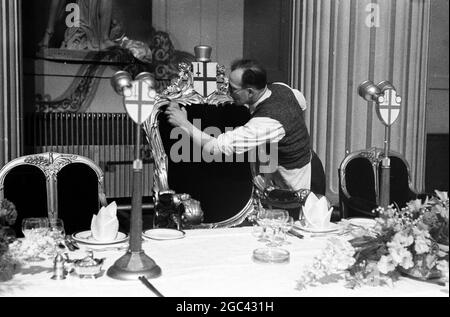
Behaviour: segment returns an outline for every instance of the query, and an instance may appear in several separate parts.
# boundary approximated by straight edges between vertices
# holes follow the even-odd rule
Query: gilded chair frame
[[[4,182],[8,173],[17,166],[26,165],[34,166],[40,169],[44,175],[46,180],[47,200],[47,210],[49,219],[58,219],[58,210],[57,177],[59,172],[67,165],[75,163],[81,163],[88,166],[96,173],[98,182],[98,194],[101,205],[106,205],[106,198],[104,192],[104,175],[102,170],[91,160],[82,156],[70,154],[63,154],[52,152],[45,153],[35,154],[20,157],[13,160],[6,164],[0,171],[0,200],[4,199]]]
[[[164,148],[159,129],[159,124],[158,117],[163,111],[163,107],[168,105],[172,101],[176,102],[184,106],[189,106],[193,104],[208,104],[214,106],[233,102],[232,98],[228,94],[228,82],[225,76],[225,68],[219,64],[217,71],[217,85],[218,89],[208,97],[204,97],[194,90],[194,85],[193,74],[189,65],[185,63],[180,63],[178,76],[169,87],[155,97],[152,113],[143,126],[146,136],[151,148],[151,151],[154,162],[154,187],[155,199],[157,202],[160,193],[170,192],[168,181],[168,159],[166,154]],[[208,223],[203,223],[193,226],[193,228],[209,228],[207,229],[232,227],[240,224],[254,211],[253,202],[253,193],[249,196],[249,200],[243,208],[232,217],[220,222]]]

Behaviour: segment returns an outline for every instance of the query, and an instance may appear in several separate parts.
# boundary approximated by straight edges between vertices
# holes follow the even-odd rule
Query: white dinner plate
[[[328,227],[327,228],[323,228],[317,229],[319,228],[314,228],[308,227],[304,225],[299,221],[296,221],[295,223],[295,227],[306,232],[315,233],[327,233],[336,232],[340,230],[341,228],[342,227],[337,224],[333,223],[329,223]]]
[[[86,244],[93,245],[109,245],[121,243],[127,240],[128,239],[128,235],[124,233],[120,232],[118,232],[118,233],[115,240],[109,241],[99,241],[94,239],[90,230],[80,232],[72,234],[72,237],[75,241]]]
[[[374,219],[366,218],[348,218],[347,221],[352,224],[356,226],[359,226],[367,228],[371,228],[375,226],[376,222]]]
[[[157,240],[167,240],[180,239],[184,237],[185,236],[185,232],[174,229],[160,228],[156,228],[154,229],[150,229],[143,232],[143,236],[150,239]]]

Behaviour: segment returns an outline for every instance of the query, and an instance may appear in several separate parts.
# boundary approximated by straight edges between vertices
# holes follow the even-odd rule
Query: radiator
[[[26,154],[49,152],[54,152],[81,155],[90,158],[103,170],[104,174],[105,193],[108,198],[131,197],[132,193],[132,162],[134,158],[134,151],[136,135],[136,127],[132,120],[124,113],[82,113],[78,114],[70,113],[34,113],[26,116],[24,129]],[[152,196],[153,174],[149,146],[142,132],[141,153],[144,160],[143,181],[143,196]]]

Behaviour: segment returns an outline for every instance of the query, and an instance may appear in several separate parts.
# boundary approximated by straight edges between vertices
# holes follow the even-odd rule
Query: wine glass
[[[278,235],[277,233],[276,239],[280,241],[280,244],[291,244],[291,242],[287,241],[286,234],[287,236],[287,232],[293,228],[294,224],[294,222],[293,217],[289,216],[286,222],[281,225],[280,230]]]
[[[276,241],[276,237],[277,235],[284,223],[286,223],[289,217],[289,215],[288,211],[280,209],[274,209],[266,211],[269,213],[266,216],[268,224],[268,226],[270,229],[269,234],[270,238],[268,243],[267,246],[272,247],[278,247],[280,244]]]
[[[49,228],[49,223],[48,218],[25,218],[22,222],[22,231],[25,237],[24,243],[28,246],[27,249],[27,255],[30,255],[24,260],[31,262],[39,262],[45,260],[41,255],[42,250],[40,246],[40,242],[43,237],[47,235]]]
[[[265,208],[260,208],[257,214],[256,221],[256,222],[253,228],[252,233],[256,238],[257,236],[259,242],[265,242],[269,241],[267,237],[267,225],[268,221],[267,216],[268,212]]]
[[[52,235],[58,243],[64,240],[65,234],[64,224],[63,220],[58,218],[59,219],[50,219],[49,224],[51,236]]]
[[[288,211],[279,209],[270,209],[266,210],[264,214],[261,214],[262,225],[264,225],[266,229],[266,235],[269,235],[269,243],[266,247],[253,250],[253,257],[254,261],[262,263],[285,263],[289,262],[290,258],[290,253],[284,249],[278,248],[279,244],[274,241],[275,233],[280,230],[281,225],[287,221],[289,216]]]
[[[34,237],[37,235],[42,235],[46,233],[48,231],[49,227],[49,223],[48,218],[24,218],[22,222],[22,231],[26,239],[29,239]]]

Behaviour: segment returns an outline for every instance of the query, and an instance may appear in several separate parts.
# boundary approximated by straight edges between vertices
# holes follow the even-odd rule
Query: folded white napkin
[[[106,207],[101,208],[97,215],[93,215],[91,223],[91,232],[94,239],[98,241],[112,241],[116,239],[118,232],[119,223],[117,217],[117,206],[116,202],[113,202]]]
[[[333,208],[328,209],[328,202],[325,196],[322,196],[319,200],[314,193],[311,192],[308,197],[303,208],[303,212],[305,219],[305,226],[316,229],[324,229],[329,227],[331,215]]]

